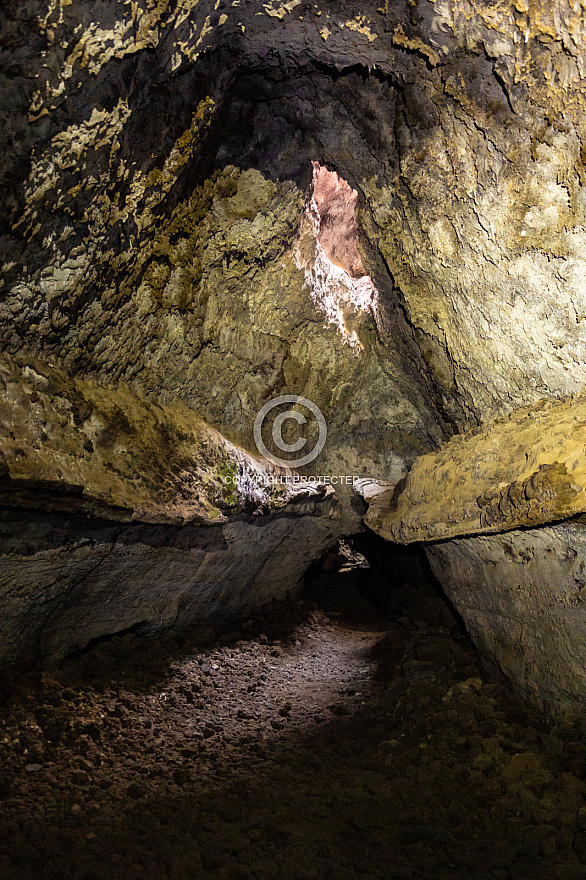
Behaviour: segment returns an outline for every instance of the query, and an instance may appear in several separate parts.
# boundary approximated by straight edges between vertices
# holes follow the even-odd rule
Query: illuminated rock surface
[[[5,0],[0,11],[0,618],[0,876],[9,880],[227,880],[382,880],[586,879],[585,611],[586,379],[586,38],[584,2],[530,0],[342,0]],[[327,426],[327,442],[304,476],[358,476],[357,490],[260,484],[278,471],[255,453],[254,418],[272,399],[296,394],[319,406]],[[403,582],[383,550],[376,569],[359,569],[379,605],[364,624],[364,601],[340,602],[339,578],[352,575],[364,518],[390,541],[425,542],[430,564],[479,649],[484,668],[444,602],[411,571]],[[329,583],[330,618],[295,602],[304,582],[319,570]],[[300,425],[271,416],[292,449]],[[332,572],[341,536],[349,573]],[[504,677],[532,708],[524,706],[490,671]],[[310,449],[319,431],[308,421],[304,437]],[[235,628],[219,645],[212,638],[226,626]]]
[[[60,372],[37,363],[22,368],[6,357],[0,364],[3,470],[0,480],[2,551],[0,558],[0,665],[4,668],[28,668],[41,659],[54,665],[68,652],[101,636],[134,628],[154,633],[195,623],[201,628],[219,619],[238,619],[246,610],[298,586],[307,566],[327,548],[344,525],[331,490],[267,482],[279,471],[231,444],[182,404],[157,405],[124,390],[106,389],[88,381],[70,379]]]
[[[450,880],[457,874],[479,880],[499,877],[583,880],[585,793],[583,728],[564,723],[547,727],[538,713],[515,699],[506,687],[486,679],[473,649],[432,587],[407,588],[394,615],[368,614],[347,583],[335,589],[332,618],[290,602],[272,603],[265,614],[254,618],[236,643],[229,636],[204,649],[200,642],[150,644],[135,633],[97,644],[33,686],[23,685],[0,712],[4,772],[0,777],[4,834],[0,838],[0,865],[9,880],[34,880],[51,874],[107,880],[121,874],[158,880],[225,880],[226,876],[272,880],[279,876]]]
[[[548,712],[582,714],[586,684],[586,573],[585,569],[586,527],[581,523],[567,523],[536,530],[512,531],[505,534],[473,537],[432,545],[427,551],[433,570],[465,621],[468,629],[484,660],[503,674],[525,698]]]
[[[569,400],[552,401],[544,400],[520,409],[482,429],[454,437],[437,452],[419,457],[405,480],[381,494],[371,504],[366,519],[368,525],[386,538],[403,543],[440,540],[464,535],[492,533],[567,519],[586,512],[586,397],[580,396]]]
[[[586,629],[584,558],[586,527],[581,520],[586,509],[584,455],[586,444],[586,407],[583,395],[568,400],[546,401],[520,409],[480,431],[455,437],[438,452],[420,457],[404,482],[371,500],[366,522],[383,536],[401,542],[432,541],[427,551],[434,572],[458,609],[483,657],[500,671],[532,702],[551,711],[577,709],[585,693]],[[579,520],[536,529],[527,527],[571,518]]]
[[[0,346],[33,373],[10,385],[9,407],[31,394],[31,382],[52,364],[73,382],[90,381],[106,435],[116,423],[114,407],[127,401],[145,444],[123,444],[109,456],[82,449],[93,440],[70,408],[50,410],[51,442],[46,444],[24,407],[6,411],[5,452],[11,477],[4,498],[7,522],[28,516],[25,543],[31,557],[48,550],[35,529],[44,516],[63,516],[63,492],[94,530],[105,503],[126,511],[108,514],[108,526],[127,518],[141,528],[187,529],[190,535],[242,527],[234,497],[222,509],[204,474],[222,450],[239,448],[242,462],[254,448],[253,423],[261,405],[279,395],[303,395],[318,405],[327,420],[328,440],[311,473],[355,475],[373,485],[396,484],[412,467],[413,504],[380,530],[397,540],[427,540],[540,526],[583,512],[582,448],[563,445],[581,431],[561,404],[537,403],[578,394],[586,381],[586,262],[584,9],[571,3],[407,2],[390,3],[214,2],[34,2],[9,5],[0,21],[0,160],[4,205],[0,226]],[[361,502],[340,491],[335,506],[339,518],[301,515],[295,519],[304,537],[279,535],[280,554],[300,562],[274,579],[276,595],[297,586],[304,565],[337,537],[360,528]],[[152,449],[153,411],[175,412],[179,430],[194,412],[214,454],[188,460],[194,483],[184,478],[184,440]],[[533,405],[542,440],[532,434],[530,409],[515,414],[495,451],[453,436]],[[290,522],[285,512],[255,518],[254,539],[243,537],[241,560],[250,544],[273,571],[276,523]],[[84,552],[95,567],[95,582],[86,579],[85,611],[108,589],[102,557],[89,540]],[[31,655],[57,657],[65,646],[111,631],[113,615],[83,635],[31,649]],[[143,574],[133,581],[141,597],[123,627],[155,618],[148,606],[147,552]],[[226,583],[219,557],[209,567],[210,582]],[[455,456],[442,473],[425,455]],[[66,528],[49,552],[69,554]],[[38,590],[40,573],[31,569],[23,592]],[[371,506],[372,523],[386,500],[383,494]],[[480,571],[486,545],[474,538]],[[207,525],[219,509],[228,522]],[[237,603],[246,606],[250,576]],[[478,466],[470,470],[469,448]]]

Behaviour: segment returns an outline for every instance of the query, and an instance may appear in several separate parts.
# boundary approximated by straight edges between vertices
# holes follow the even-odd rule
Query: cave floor
[[[41,680],[6,689],[0,720],[1,775],[0,877],[4,880],[98,880],[121,877],[127,880],[278,880],[317,880],[323,878],[430,878],[537,878],[586,878],[586,747],[582,730],[570,722],[550,726],[480,671],[475,653],[442,600],[428,587],[409,590],[382,615],[362,601],[344,575],[324,576],[323,611],[314,603],[274,603],[263,618],[249,622],[245,633],[231,634],[203,650],[201,645],[153,645],[132,634],[98,645]]]

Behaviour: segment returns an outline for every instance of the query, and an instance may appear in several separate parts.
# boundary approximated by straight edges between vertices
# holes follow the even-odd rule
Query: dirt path
[[[116,680],[106,681],[103,673],[93,687],[78,684],[79,667],[72,663],[62,677],[45,676],[41,707],[36,708],[33,694],[18,707],[16,727],[8,728],[3,745],[12,747],[13,770],[21,770],[24,757],[26,774],[17,785],[21,803],[29,797],[36,801],[38,786],[45,796],[44,779],[69,795],[72,810],[77,803],[82,813],[96,783],[106,789],[110,783],[113,795],[125,797],[125,782],[132,793],[144,788],[143,779],[150,779],[149,788],[179,794],[177,787],[190,779],[209,786],[215,777],[223,777],[238,766],[258,762],[258,755],[292,731],[309,732],[313,727],[358,710],[372,690],[372,676],[377,663],[368,655],[386,632],[337,622],[315,611],[287,642],[269,641],[266,635],[217,650],[194,654],[167,663],[163,680],[145,685],[141,670],[125,669]],[[63,795],[52,799],[55,806],[64,806]],[[63,687],[63,680],[74,680],[76,685]]]
[[[131,636],[97,647],[39,685],[13,693],[1,717],[0,744],[2,748],[0,870],[1,880],[209,880],[302,880],[382,878],[501,880],[586,878],[585,748],[582,731],[570,723],[552,728],[480,674],[473,651],[444,604],[430,591],[420,590],[395,617],[382,618],[357,606],[350,617],[313,611],[286,634],[276,632],[274,622],[300,614],[294,607],[273,609],[256,638],[229,639],[213,650],[159,648]]]

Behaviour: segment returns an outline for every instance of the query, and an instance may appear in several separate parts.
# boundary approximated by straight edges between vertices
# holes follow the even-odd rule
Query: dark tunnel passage
[[[136,631],[112,637],[69,656],[57,670],[3,686],[0,734],[2,754],[0,867],[6,880],[100,880],[124,875],[137,880],[249,880],[345,878],[538,878],[582,877],[582,782],[577,774],[586,749],[576,726],[548,724],[481,669],[476,653],[431,576],[421,548],[397,548],[368,531],[348,537],[308,572],[302,598],[274,601],[230,633],[209,632],[157,642]]]
[[[345,591],[344,583],[351,583],[351,591],[379,612],[391,614],[412,598],[418,589],[425,588],[438,591],[439,596],[443,593],[430,568],[423,548],[419,545],[397,545],[385,540],[368,528],[339,542],[337,546],[328,551],[322,559],[311,566],[305,577],[306,585],[303,595],[327,603],[324,592],[327,583],[332,582],[329,601],[340,604]]]

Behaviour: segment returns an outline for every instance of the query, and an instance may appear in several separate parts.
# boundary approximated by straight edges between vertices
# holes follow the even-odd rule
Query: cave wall
[[[330,499],[307,499],[262,519],[243,514],[217,525],[173,525],[119,522],[73,514],[2,510],[0,523],[3,551],[0,561],[0,600],[3,610],[0,628],[0,670],[9,674],[58,665],[69,653],[85,648],[92,640],[133,630],[154,638],[171,634],[199,636],[204,630],[226,631],[231,625],[238,626],[260,606],[300,590],[305,569],[335,541],[340,525]]]
[[[569,3],[418,0],[379,3],[177,0],[91,3],[87,0],[6,3],[0,19],[0,161],[5,209],[0,220],[0,347],[20,368],[51,369],[152,406],[185,407],[196,413],[217,444],[232,443],[241,464],[252,451],[254,417],[264,402],[279,394],[302,394],[316,403],[327,417],[328,443],[310,471],[346,473],[395,484],[451,436],[529,406],[578,393],[586,379],[584,256],[584,9]],[[351,281],[322,259],[312,189],[315,163],[339,175],[355,191],[357,250],[377,292],[365,304],[353,298]],[[501,471],[510,467],[509,446],[492,447],[493,472],[473,475],[468,498],[455,498],[448,518],[440,503],[428,520],[470,526],[459,505],[479,516],[473,482],[481,480],[492,532],[538,524],[576,513],[571,508],[521,511],[515,493],[500,505]],[[21,423],[3,439],[14,454],[1,488],[8,523],[27,506],[47,459],[24,475],[16,465],[35,460],[36,443]],[[338,522],[301,512],[302,561],[359,524],[359,509],[340,496]],[[255,533],[261,567],[267,564],[277,592],[287,588],[269,562],[277,532],[283,554],[294,553],[297,537],[279,532],[268,517]],[[96,516],[90,472],[85,465],[58,478],[84,499],[84,515]],[[141,610],[148,604],[148,564],[134,585],[136,612],[123,619],[123,626],[155,619]],[[247,536],[237,551],[240,606],[248,603]],[[457,540],[436,566],[462,584]],[[490,572],[492,546],[472,537],[480,571]],[[92,593],[77,592],[80,570],[63,591],[88,609]],[[51,513],[56,487],[39,494],[34,517]],[[220,556],[207,563],[230,594],[230,577]],[[558,498],[569,480],[561,477],[534,490]],[[132,450],[122,494],[141,477]],[[233,508],[214,529],[228,529],[247,513]],[[105,618],[74,641],[95,637],[114,625]],[[427,505],[437,471],[433,464],[419,501]],[[74,412],[61,413],[63,440],[75,426]],[[33,554],[70,552],[46,547],[31,537]],[[202,607],[214,607],[201,573]],[[149,520],[128,502],[126,519]],[[32,570],[28,572],[28,602],[36,591]],[[475,620],[471,604],[463,597],[463,614]],[[426,521],[423,540],[438,539]],[[299,583],[301,562],[286,583]],[[169,609],[178,592],[169,579]],[[91,591],[103,590],[98,568]],[[213,506],[199,475],[194,483]],[[580,542],[579,531],[566,531],[567,540]],[[47,656],[58,657],[61,646],[46,648]]]
[[[300,589],[305,570],[344,532],[356,527],[356,515],[340,506],[331,488],[280,482],[288,473],[232,444],[180,402],[163,406],[124,389],[106,388],[89,380],[75,379],[38,361],[20,363],[5,355],[0,358],[0,499],[0,671],[15,672],[58,663],[71,651],[85,647],[91,640],[132,629],[155,635],[239,623],[252,608]]]
[[[305,394],[324,411],[331,436],[320,465],[338,472],[400,476],[419,453],[439,443],[449,429],[437,411],[441,403],[378,250],[365,260],[382,293],[376,309],[358,310],[349,302],[340,303],[348,337],[328,317],[315,290],[333,280],[315,278],[315,247],[304,213],[311,194],[312,161],[328,162],[355,187],[366,169],[373,178],[379,169],[363,125],[372,128],[382,151],[393,131],[395,95],[392,85],[371,78],[360,68],[341,76],[350,55],[320,71],[320,57],[299,59],[287,45],[289,11],[278,18],[248,3],[241,27],[233,20],[205,33],[200,49],[177,54],[183,32],[194,33],[207,21],[203,3],[185,15],[171,14],[156,48],[156,77],[141,54],[122,41],[117,56],[90,77],[87,105],[82,98],[85,84],[72,96],[80,121],[63,125],[34,156],[26,181],[26,202],[15,211],[5,288],[14,280],[5,300],[5,350],[49,357],[70,373],[123,383],[164,400],[180,398],[236,442],[252,447],[253,419],[267,397],[285,393]],[[73,28],[83,6],[64,9],[62,29]],[[26,272],[14,257],[14,235],[24,241]],[[275,42],[275,53],[253,51],[261,37]],[[43,103],[36,125],[55,114]],[[376,107],[382,118],[373,125],[364,114]],[[315,20],[308,32],[326,47]],[[352,40],[370,42],[359,32],[349,30]],[[357,346],[349,343],[349,334],[360,336]]]
[[[586,399],[584,393],[560,400],[544,400],[525,406],[481,428],[454,437],[439,450],[419,457],[405,480],[375,496],[364,519],[381,536],[403,543],[423,542],[434,573],[464,621],[484,660],[525,698],[550,713],[583,712],[586,617],[584,601],[586,482],[584,451],[586,447]]]
[[[524,698],[548,713],[583,714],[583,703],[586,690],[586,544],[586,526],[580,522],[562,524],[538,529],[472,537],[434,544],[428,548],[427,554],[434,572],[461,615],[484,661],[507,679]]]

